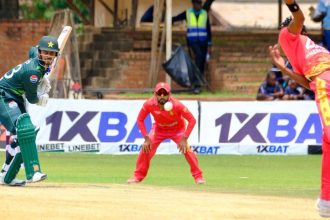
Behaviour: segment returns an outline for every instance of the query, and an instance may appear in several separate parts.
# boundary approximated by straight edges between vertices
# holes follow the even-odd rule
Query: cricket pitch
[[[245,195],[207,192],[193,191],[186,191],[141,185],[99,184],[62,184],[42,182],[40,183],[31,184],[24,187],[12,187],[2,186],[0,190],[1,205],[0,206],[0,219],[3,220],[25,219],[23,220],[31,219],[35,220],[40,219],[68,219],[73,220],[94,219],[141,219],[145,220],[150,219],[156,220],[165,219],[198,219],[235,220],[239,219],[250,220],[308,220],[321,219],[318,214],[315,208],[315,201],[311,199]]]

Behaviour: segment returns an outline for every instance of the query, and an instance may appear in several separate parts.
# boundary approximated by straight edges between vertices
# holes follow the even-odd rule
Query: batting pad
[[[27,180],[30,180],[35,172],[41,172],[40,167],[36,145],[35,140],[36,142],[36,134],[34,125],[33,125],[29,115],[27,113],[23,113],[25,114],[20,115],[17,120],[17,134],[18,144],[19,144],[22,157],[25,168],[26,176]]]
[[[19,170],[21,166],[22,160],[22,156],[20,152],[18,153],[17,153],[9,166],[9,168],[5,176],[4,181],[6,184],[10,184],[12,181],[16,176],[19,171]]]

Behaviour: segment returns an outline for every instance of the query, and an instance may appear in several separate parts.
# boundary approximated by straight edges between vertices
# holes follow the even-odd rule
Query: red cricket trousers
[[[185,128],[177,130],[162,130],[157,128],[153,126],[149,134],[151,141],[151,149],[147,154],[141,150],[138,156],[136,164],[136,168],[134,174],[137,179],[141,181],[146,177],[150,164],[151,159],[155,154],[157,149],[161,142],[167,139],[172,139],[178,145],[181,140],[185,132]],[[195,180],[202,177],[202,172],[199,167],[197,158],[190,148],[184,155],[186,159],[189,164],[191,173]]]
[[[324,200],[330,200],[330,71],[326,71],[321,74],[314,79],[310,84],[311,89],[315,92],[315,99],[318,109],[319,114],[323,125],[322,142],[322,158],[321,189],[320,198]]]

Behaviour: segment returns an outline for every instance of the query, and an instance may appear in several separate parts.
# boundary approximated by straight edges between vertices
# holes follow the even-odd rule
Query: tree
[[[43,19],[50,20],[55,12],[57,10],[69,8],[69,6],[68,1],[64,0],[33,0],[31,4],[25,3],[21,5],[20,6],[20,10],[24,19]],[[86,17],[89,17],[89,10],[84,3],[83,0],[75,0],[71,2],[73,2],[75,6],[79,9],[80,13]],[[81,23],[81,18],[75,14],[74,18],[76,23]]]
[[[23,18],[26,19],[43,19],[50,20],[56,10],[66,8],[67,6],[66,1],[64,0],[52,0],[48,1],[40,0],[36,0],[32,1],[32,4],[26,3],[25,3],[19,6],[22,13]]]

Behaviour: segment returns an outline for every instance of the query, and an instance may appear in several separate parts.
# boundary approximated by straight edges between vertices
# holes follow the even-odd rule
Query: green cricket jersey
[[[38,48],[36,47],[31,47],[29,51],[29,55],[28,53],[30,59],[33,58],[39,57],[37,56],[39,55]]]
[[[10,95],[17,98],[22,97],[23,94],[25,94],[26,98],[29,102],[33,104],[38,102],[39,100],[37,96],[37,87],[41,79],[44,77],[46,70],[44,67],[39,64],[38,58],[30,59],[23,63],[18,65],[6,73],[0,80],[0,87],[4,90]]]

